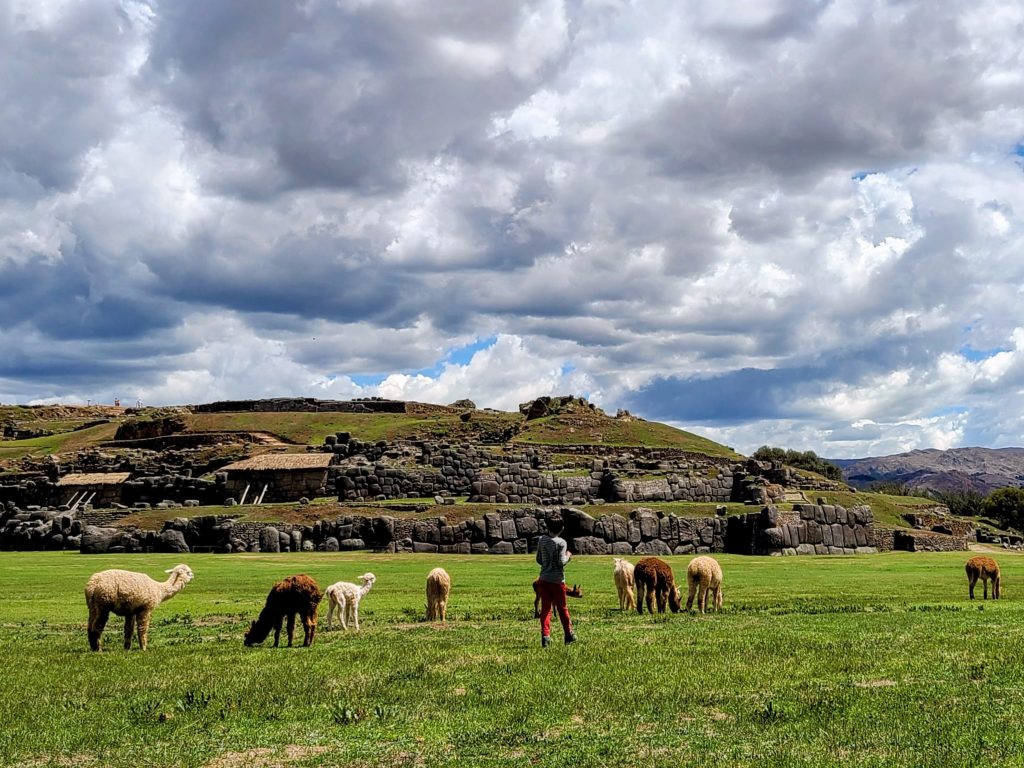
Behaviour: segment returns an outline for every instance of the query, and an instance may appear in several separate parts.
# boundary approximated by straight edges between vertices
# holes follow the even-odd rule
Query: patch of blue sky
[[[407,376],[422,376],[434,379],[439,378],[447,365],[467,365],[475,353],[489,348],[497,342],[497,336],[490,336],[485,338],[476,340],[466,345],[449,349],[446,354],[432,365],[424,368],[404,371]],[[371,387],[379,385],[384,381],[388,374],[357,374],[349,376],[355,384],[361,387]]]
[[[971,362],[977,362],[988,359],[1002,352],[1009,351],[1001,347],[986,349],[975,349],[967,345],[963,345],[959,350],[960,355]]]
[[[371,387],[376,386],[382,383],[386,377],[385,375],[377,374],[366,375],[356,374],[349,377],[358,387]]]
[[[1024,141],[1021,141],[1015,146],[1014,150],[1014,154],[1021,157],[1024,157]]]
[[[928,413],[928,417],[935,418],[957,415],[961,415],[969,412],[969,408],[961,405],[952,405],[935,409]]]
[[[878,171],[868,170],[863,170],[852,174],[851,179],[857,181],[862,181],[869,176],[878,173]]]

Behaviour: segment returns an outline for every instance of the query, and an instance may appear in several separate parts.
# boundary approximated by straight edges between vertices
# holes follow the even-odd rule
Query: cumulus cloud
[[[368,394],[508,407],[542,393],[588,392],[600,403],[696,429],[745,450],[768,442],[839,457],[907,448],[1024,442],[1022,362],[1024,59],[1018,42],[1024,10],[995,0],[962,6],[876,0],[759,0],[724,12],[720,3],[513,2],[313,0],[273,3],[256,13],[244,2],[138,0],[30,3],[8,0],[0,19],[0,191],[0,400],[136,398],[155,403],[285,394],[345,397]],[[451,351],[493,338],[465,361]]]

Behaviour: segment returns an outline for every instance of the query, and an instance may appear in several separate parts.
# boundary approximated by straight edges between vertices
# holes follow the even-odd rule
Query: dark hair
[[[551,517],[546,522],[547,531],[552,534],[559,534],[563,529],[563,522],[561,518]]]

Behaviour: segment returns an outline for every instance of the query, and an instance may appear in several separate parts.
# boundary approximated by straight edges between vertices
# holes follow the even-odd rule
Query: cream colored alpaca
[[[696,592],[699,613],[705,613],[708,591],[713,594],[712,606],[716,611],[721,609],[722,603],[722,581],[723,577],[720,565],[715,559],[705,556],[699,556],[690,562],[687,569],[688,595],[686,610],[690,611]]]
[[[180,564],[166,571],[170,576],[166,582],[156,581],[146,574],[115,569],[99,572],[90,577],[85,588],[85,596],[89,612],[88,633],[90,648],[94,651],[101,651],[101,637],[110,613],[125,617],[124,647],[127,651],[131,648],[133,633],[136,629],[140,648],[146,650],[148,643],[148,630],[152,613],[156,606],[177,594],[193,577],[193,571],[186,565]]]
[[[426,590],[426,620],[445,622],[447,603],[451,587],[450,575],[443,568],[435,568],[427,575]]]
[[[360,601],[370,590],[373,586],[376,578],[374,574],[368,572],[359,577],[362,582],[362,587],[349,582],[338,582],[328,587],[325,593],[329,600],[329,606],[327,620],[327,629],[331,630],[332,618],[334,613],[337,608],[342,629],[347,631],[349,623],[353,623],[355,630],[359,630],[359,621],[358,610]]]
[[[615,558],[613,574],[619,597],[620,610],[633,610],[636,606],[634,587],[634,568],[633,564],[621,558]]]

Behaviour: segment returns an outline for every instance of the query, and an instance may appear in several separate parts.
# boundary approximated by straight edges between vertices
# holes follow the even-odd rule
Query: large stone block
[[[634,552],[638,555],[665,556],[672,554],[672,549],[664,542],[659,539],[650,540],[642,542],[635,547]]]
[[[189,548],[187,544],[183,532],[176,530],[164,530],[159,536],[161,551],[175,553],[185,553],[189,552]]]
[[[575,537],[570,545],[570,549],[574,554],[581,555],[605,555],[609,553],[609,546],[607,542],[600,538],[592,536]]]
[[[280,552],[280,534],[278,530],[272,526],[268,526],[263,528],[260,532],[259,540],[260,544],[260,551],[274,553]]]

